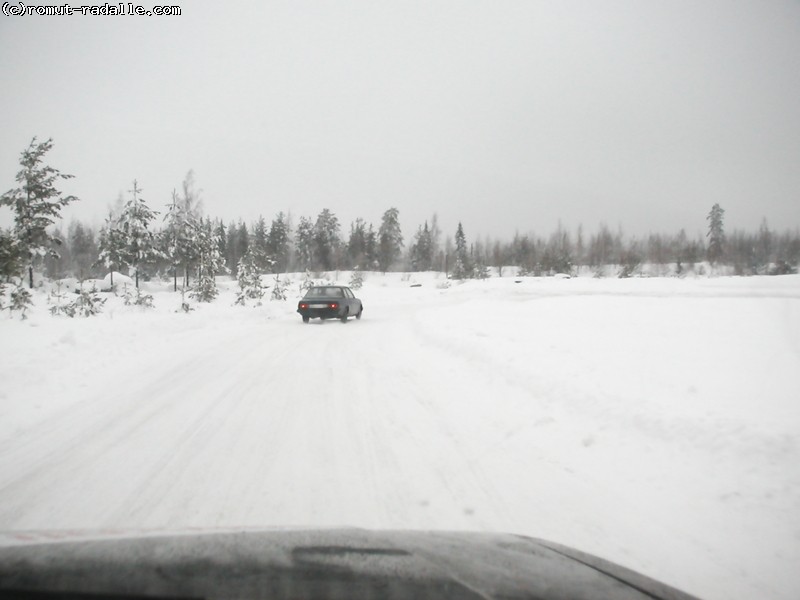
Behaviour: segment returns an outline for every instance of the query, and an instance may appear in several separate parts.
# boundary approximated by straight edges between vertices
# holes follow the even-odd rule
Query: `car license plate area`
[[[309,308],[314,309],[321,309],[328,308],[328,304],[317,303],[315,304],[311,304],[310,303]]]

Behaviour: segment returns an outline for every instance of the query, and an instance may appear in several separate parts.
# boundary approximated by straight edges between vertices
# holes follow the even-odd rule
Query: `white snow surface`
[[[0,530],[308,526],[508,532],[545,538],[607,558],[706,599],[797,599],[800,589],[800,276],[678,279],[504,278],[446,284],[443,274],[367,274],[359,295],[365,307],[363,320],[302,323],[295,311],[300,276],[295,276],[289,301],[250,307],[233,306],[236,282],[222,281],[218,300],[179,314],[180,298],[166,282],[141,284],[155,298],[153,311],[127,305],[110,293],[102,315],[86,318],[51,317],[41,290],[28,320],[0,317]],[[328,274],[346,285],[350,273]]]

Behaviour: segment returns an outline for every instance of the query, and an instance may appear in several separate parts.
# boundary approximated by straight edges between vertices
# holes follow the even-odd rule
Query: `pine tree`
[[[774,246],[774,235],[769,228],[766,219],[764,217],[759,229],[755,246],[755,267],[757,272],[762,274],[768,271],[768,267],[773,260]]]
[[[440,248],[441,230],[438,224],[438,215],[434,213],[431,218],[430,231],[432,268],[439,270],[443,268],[445,261],[445,252]]]
[[[272,221],[267,238],[267,249],[274,262],[273,266],[276,273],[283,273],[288,269],[288,265],[290,250],[290,232],[287,218],[282,211]]]
[[[250,240],[249,249],[255,261],[256,266],[261,273],[267,272],[273,264],[273,261],[268,248],[268,235],[266,223],[264,218],[261,215],[252,229],[253,233]]]
[[[380,269],[385,273],[399,258],[402,251],[403,243],[403,238],[399,223],[399,212],[397,208],[392,207],[383,214],[382,221],[378,234],[378,261]]]
[[[466,239],[461,222],[459,221],[455,238],[455,263],[453,269],[453,278],[458,279],[464,279],[469,277],[472,272],[472,267],[469,258]]]
[[[12,231],[0,230],[0,276],[7,282],[13,277],[18,275],[24,268],[25,257],[20,243],[18,239]]]
[[[177,290],[177,275],[179,267],[182,267],[184,282],[184,286],[188,286],[189,280],[189,273],[199,257],[199,242],[197,238],[201,222],[201,202],[198,191],[194,190],[194,173],[190,170],[187,174],[182,185],[183,196],[173,190],[172,201],[164,218],[165,222],[165,229],[161,232],[162,241],[161,245],[163,253],[170,261],[173,267],[174,281],[174,290]]]
[[[367,261],[366,256],[367,255],[366,224],[362,218],[358,218],[351,223],[349,239],[347,245],[347,253],[349,266],[355,268],[363,268]]]
[[[97,263],[103,266],[111,272],[111,284],[113,288],[113,274],[114,270],[121,271],[122,267],[127,265],[127,242],[126,237],[119,225],[118,218],[111,212],[106,220],[105,224],[100,233],[99,252]]]
[[[215,274],[225,269],[223,259],[219,252],[219,244],[218,235],[209,218],[205,221],[192,219],[190,225],[194,232],[193,238],[196,245],[197,259],[197,281],[190,295],[201,302],[211,302],[218,294],[215,279]]]
[[[550,273],[571,273],[573,264],[572,256],[573,252],[569,232],[564,229],[559,221],[557,229],[551,235],[545,247],[542,263],[543,268]]]
[[[221,219],[217,219],[215,226],[218,240],[218,249],[220,254],[225,260],[229,272],[233,273],[235,270],[231,268],[227,265],[228,253],[227,243],[228,239],[225,227]]]
[[[71,195],[62,197],[62,193],[56,189],[55,185],[58,180],[71,179],[72,175],[63,174],[57,169],[43,164],[44,156],[53,146],[52,138],[38,144],[34,136],[28,148],[21,153],[20,164],[22,168],[17,174],[15,179],[21,186],[8,191],[0,197],[0,205],[9,205],[14,212],[14,233],[18,241],[18,246],[27,263],[29,280],[29,287],[33,288],[33,276],[34,262],[48,254],[58,255],[51,247],[57,240],[46,231],[59,218],[61,209],[77,199]]]
[[[715,203],[708,214],[707,219],[709,222],[709,227],[707,235],[709,239],[707,253],[708,260],[714,265],[721,259],[723,255],[725,238],[723,224],[724,211],[717,202]]]
[[[377,254],[378,256],[378,247],[377,234],[374,230],[373,225],[370,223],[365,236],[365,254],[367,263],[370,269],[375,269],[378,265]]]
[[[297,257],[296,255],[297,267],[301,270],[306,270],[311,267],[314,251],[314,226],[310,219],[301,216],[299,222],[297,229],[295,242]]]
[[[163,254],[157,249],[154,233],[150,228],[150,224],[154,221],[158,213],[150,209],[140,195],[142,190],[138,187],[138,183],[134,179],[133,188],[130,192],[133,196],[125,205],[119,218],[118,225],[125,238],[125,262],[134,272],[136,289],[139,287],[139,274],[141,269],[144,265],[153,263]]]
[[[237,257],[237,264],[239,259],[247,254],[251,245],[251,236],[246,224],[240,220],[237,228],[234,249],[235,256]]]
[[[66,276],[69,268],[70,259],[70,249],[68,244],[64,243],[65,237],[59,224],[51,230],[54,241],[50,244],[51,251],[47,253],[44,259],[44,272],[46,277],[53,280],[62,278]]]
[[[424,227],[420,227],[415,235],[415,239],[409,251],[411,266],[414,271],[428,271],[432,269],[433,255],[433,244],[431,232],[428,227],[428,222],[425,220]]]
[[[181,201],[177,191],[173,190],[172,201],[164,217],[165,227],[160,233],[161,241],[161,248],[164,255],[170,262],[172,266],[174,282],[174,291],[177,291],[177,280],[179,268],[183,267],[184,287],[187,283],[189,264],[194,257],[191,229],[189,225],[191,216],[186,209],[185,203]]]
[[[316,267],[323,270],[330,270],[336,267],[336,258],[338,254],[339,238],[339,225],[338,218],[327,208],[321,211],[317,218],[314,228],[314,251],[313,262]]]
[[[575,258],[574,262],[578,270],[578,274],[580,271],[580,267],[583,266],[585,259],[585,249],[583,235],[583,229],[582,224],[578,226],[576,245],[575,248]]]
[[[85,226],[79,221],[72,221],[68,229],[68,236],[71,258],[71,268],[74,275],[80,280],[87,278],[92,274],[92,267],[98,259],[99,251],[95,240],[93,231],[89,228]]]
[[[231,221],[227,228],[227,238],[225,246],[227,251],[226,255],[226,264],[231,273],[235,275],[237,273],[238,263],[241,258],[237,252],[238,229],[235,222]]]

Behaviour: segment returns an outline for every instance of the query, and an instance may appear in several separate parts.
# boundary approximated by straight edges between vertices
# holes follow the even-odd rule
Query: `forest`
[[[548,276],[591,272],[595,277],[678,276],[692,272],[699,274],[770,275],[796,273],[800,258],[800,230],[777,232],[764,219],[755,231],[724,231],[724,208],[715,203],[705,218],[705,236],[690,236],[683,230],[672,233],[652,233],[645,237],[629,237],[601,222],[590,232],[581,227],[572,232],[560,225],[549,234],[518,233],[506,240],[468,237],[460,223],[453,233],[441,231],[436,214],[417,226],[412,239],[403,239],[399,209],[390,206],[376,225],[358,217],[346,227],[330,209],[296,219],[283,212],[248,223],[242,220],[227,222],[204,213],[193,171],[187,174],[162,215],[144,200],[138,181],[133,181],[127,198],[120,197],[98,230],[76,219],[63,225],[59,211],[78,198],[63,196],[55,184],[71,177],[44,163],[53,141],[37,142],[35,137],[21,156],[17,187],[0,196],[0,203],[14,212],[14,227],[0,231],[0,275],[5,282],[26,278],[33,288],[35,271],[52,280],[74,277],[80,280],[102,276],[109,271],[127,273],[136,280],[171,279],[177,285],[214,286],[215,275],[237,276],[243,265],[255,273],[322,272],[338,270],[389,271],[440,271],[455,279],[488,277],[492,271],[502,276],[505,267],[515,267],[518,275]]]

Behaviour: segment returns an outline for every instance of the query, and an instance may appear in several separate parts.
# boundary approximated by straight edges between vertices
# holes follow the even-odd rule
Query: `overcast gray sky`
[[[776,229],[800,227],[800,0],[380,1],[209,1],[182,2],[180,17],[0,16],[0,192],[14,187],[19,155],[34,135],[56,141],[48,162],[75,177],[63,189],[82,198],[67,214],[100,224],[109,205],[137,179],[150,206],[161,209],[192,168],[208,214],[225,219],[271,217],[280,210],[313,217],[325,206],[337,213],[345,231],[358,215],[377,224],[386,208],[397,206],[406,236],[435,211],[447,234],[462,220],[468,236],[512,237],[515,231],[549,233],[558,223],[592,231],[601,220],[628,233],[704,231],[707,211],[717,201],[726,209],[726,228],[757,228],[763,216]],[[1,208],[0,224],[10,224],[10,212]]]

